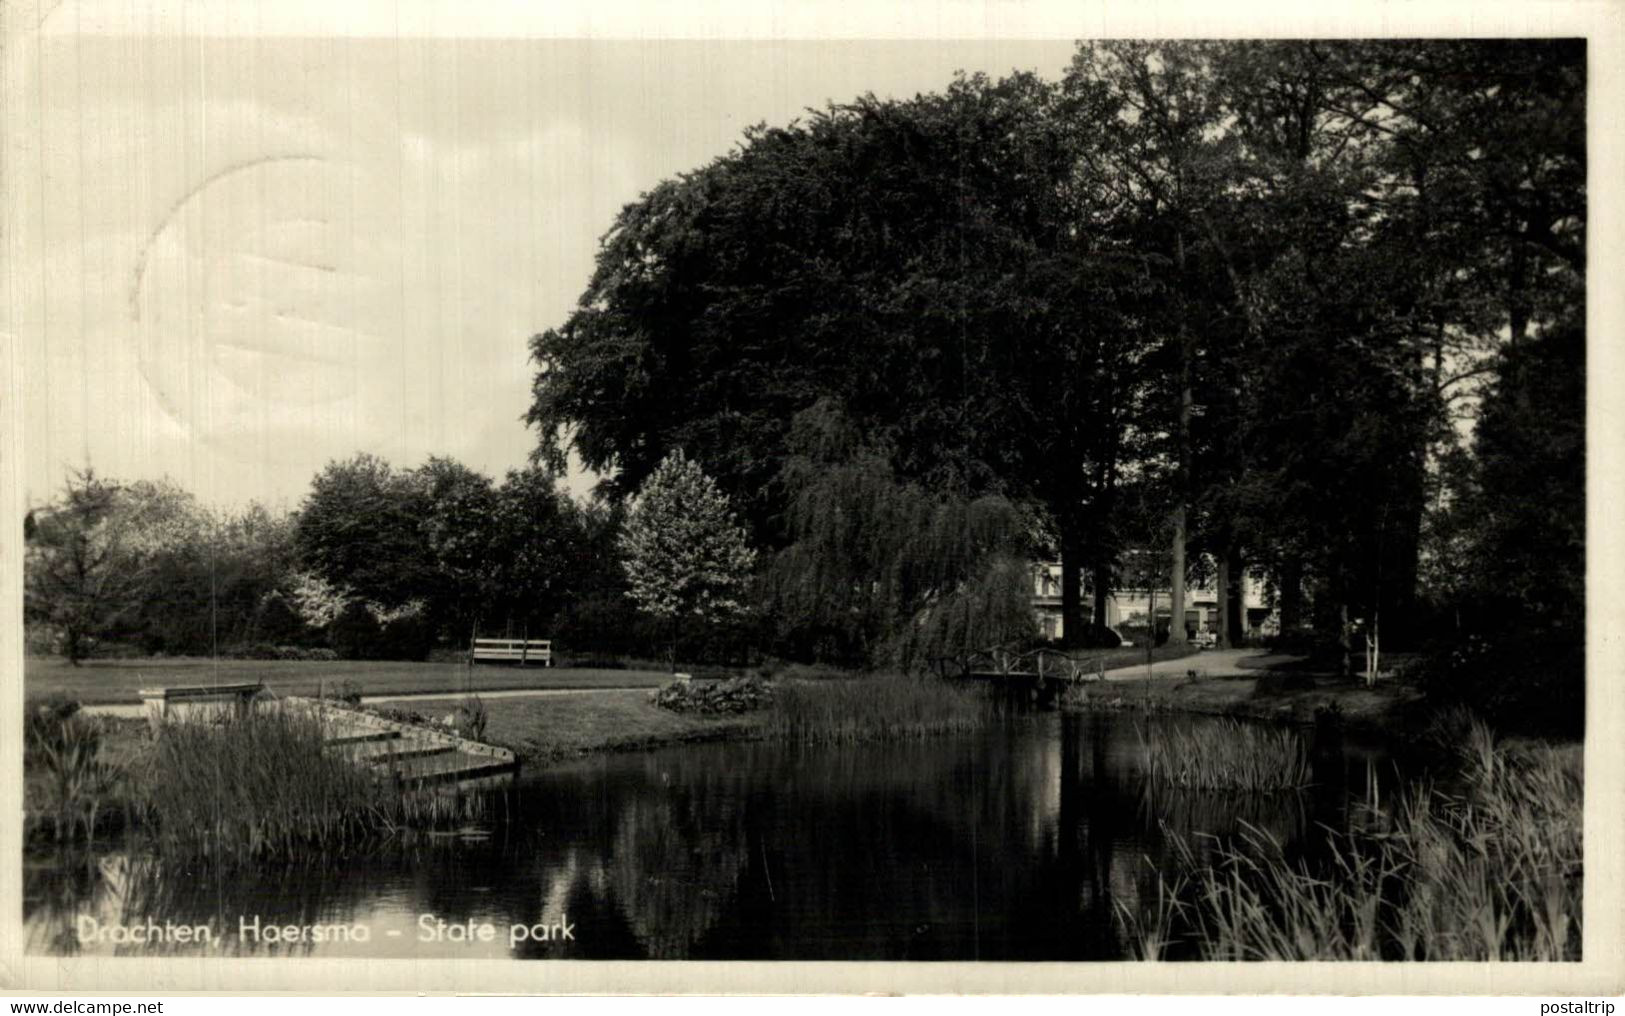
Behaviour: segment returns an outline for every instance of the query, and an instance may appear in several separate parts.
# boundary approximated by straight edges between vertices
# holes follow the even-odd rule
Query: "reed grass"
[[[1486,728],[1476,723],[1458,750],[1458,769],[1449,786],[1414,785],[1388,813],[1368,814],[1349,831],[1328,835],[1326,854],[1316,863],[1289,855],[1280,841],[1252,826],[1198,864],[1186,840],[1174,838],[1180,861],[1171,880],[1158,874],[1157,898],[1137,911],[1121,906],[1117,912],[1130,950],[1143,959],[1168,958],[1183,951],[1214,960],[1453,960],[1570,961],[1582,958],[1582,782],[1578,752],[1547,747],[1518,749],[1498,744]]]
[[[221,862],[257,861],[294,858],[316,852],[332,855],[350,852],[380,838],[412,829],[462,823],[479,817],[483,797],[430,787],[410,787],[325,749],[324,731],[317,715],[295,710],[258,710],[224,724],[177,724],[165,727],[143,780],[144,823],[161,853]]]
[[[1144,773],[1150,782],[1169,788],[1210,791],[1268,792],[1301,789],[1310,783],[1311,768],[1308,747],[1295,730],[1224,719],[1187,726],[1136,727]]]
[[[901,675],[877,675],[863,678],[809,681],[787,681],[775,685],[774,703],[765,720],[768,735],[796,741],[835,742],[875,739],[901,739],[973,730],[983,725],[991,714],[988,702],[977,690],[954,685],[936,678]]]
[[[97,833],[125,802],[122,773],[101,756],[102,730],[97,720],[79,713],[51,714],[31,707],[25,737],[25,758],[43,777],[32,782],[25,839],[43,833],[48,825],[51,838],[58,842],[83,840],[92,843]]]

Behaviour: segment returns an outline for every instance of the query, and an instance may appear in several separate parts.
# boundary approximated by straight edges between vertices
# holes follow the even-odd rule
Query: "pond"
[[[1101,714],[1046,714],[1002,723],[974,734],[900,742],[818,745],[759,742],[693,745],[636,754],[604,755],[526,775],[494,801],[498,820],[460,833],[383,847],[367,857],[218,876],[156,868],[118,853],[70,862],[43,856],[25,860],[25,929],[31,953],[111,955],[230,955],[437,958],[924,960],[1118,960],[1128,949],[1113,911],[1155,893],[1157,866],[1170,864],[1174,837],[1225,836],[1246,820],[1297,849],[1310,849],[1361,802],[1392,795],[1396,766],[1383,748],[1350,743],[1317,754],[1311,791],[1259,796],[1148,791],[1138,769],[1138,724],[1192,724],[1210,720]]]

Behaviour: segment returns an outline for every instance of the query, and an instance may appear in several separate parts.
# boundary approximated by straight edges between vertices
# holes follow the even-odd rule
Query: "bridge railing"
[[[1013,674],[1036,674],[1040,679],[1053,678],[1074,682],[1102,679],[1104,674],[1105,657],[1097,653],[1080,655],[1046,647],[1027,649],[1010,645],[999,645],[955,656],[941,656],[933,658],[932,663],[940,677],[968,677],[974,674],[996,674],[1004,677]]]

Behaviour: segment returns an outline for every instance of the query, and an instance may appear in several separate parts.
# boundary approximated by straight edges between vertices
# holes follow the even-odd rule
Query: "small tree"
[[[200,544],[208,524],[192,498],[168,481],[124,484],[99,478],[89,469],[72,474],[59,501],[30,512],[26,520],[25,611],[30,621],[47,624],[62,635],[62,653],[77,667],[92,639],[111,631],[134,614],[153,591],[155,567],[166,551]]]
[[[635,500],[618,543],[629,585],[627,594],[643,612],[671,624],[670,662],[675,672],[679,637],[685,618],[707,624],[746,611],[740,595],[746,587],[756,557],[743,527],[736,522],[728,498],[695,462],[687,460],[680,449],[667,456],[644,483]]]

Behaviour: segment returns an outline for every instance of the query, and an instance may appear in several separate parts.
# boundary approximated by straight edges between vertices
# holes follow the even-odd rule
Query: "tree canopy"
[[[671,624],[671,663],[675,669],[682,624],[707,624],[749,611],[745,597],[755,560],[745,529],[736,522],[728,498],[702,469],[679,449],[666,457],[644,483],[631,506],[619,539],[627,582],[627,595],[642,612]]]
[[[62,653],[77,666],[94,638],[107,635],[133,619],[149,596],[164,593],[154,582],[167,555],[200,544],[208,523],[193,497],[172,484],[142,481],[128,484],[105,479],[89,469],[73,473],[57,502],[29,513],[26,519],[25,611],[31,620],[48,625],[60,636]]]
[[[1472,410],[1497,368],[1495,353],[1580,318],[1585,270],[1585,45],[1568,40],[1085,42],[1062,79],[960,77],[936,94],[835,103],[787,126],[750,128],[735,151],[656,187],[622,211],[603,240],[594,274],[570,318],[531,339],[538,456],[559,466],[571,450],[601,475],[606,496],[624,498],[673,447],[686,447],[739,503],[759,543],[789,552],[772,558],[782,592],[788,560],[802,560],[809,589],[842,571],[851,546],[827,539],[798,500],[818,486],[783,483],[799,414],[829,404],[863,436],[868,452],[836,471],[874,504],[882,482],[944,504],[997,496],[1036,519],[1062,562],[1067,629],[1087,630],[1079,590],[1088,571],[1098,610],[1124,575],[1123,551],[1149,531],[1166,533],[1175,599],[1189,567],[1214,561],[1229,588],[1245,570],[1268,574],[1285,622],[1345,632],[1353,619],[1415,629],[1424,543]],[[888,588],[883,555],[867,588]],[[1130,515],[1166,512],[1167,524]]]

